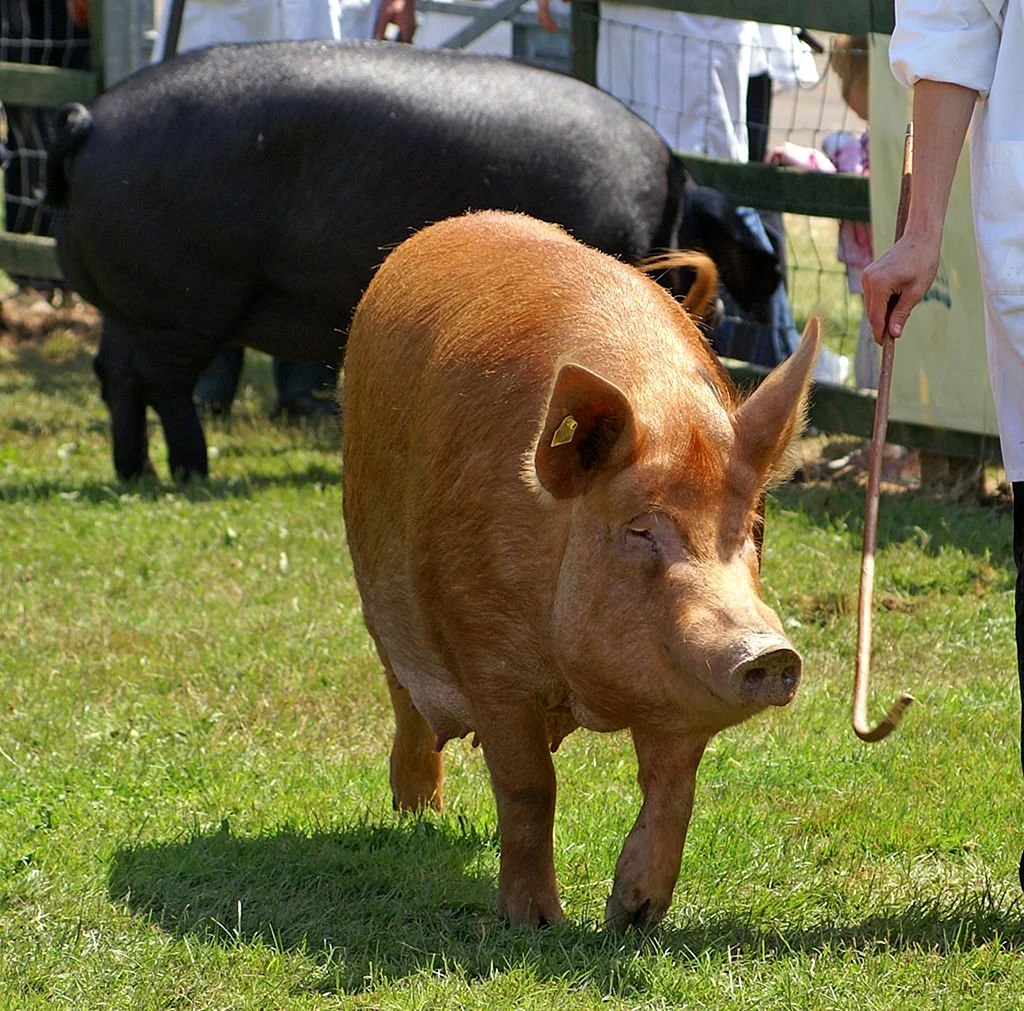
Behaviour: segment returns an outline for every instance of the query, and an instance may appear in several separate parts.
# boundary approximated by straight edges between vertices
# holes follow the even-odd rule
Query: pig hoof
[[[642,929],[654,926],[664,915],[665,907],[653,903],[650,897],[641,899],[638,893],[628,897],[622,895],[616,887],[607,901],[605,913],[605,925],[607,929],[620,934],[631,927]]]
[[[504,900],[499,895],[498,906],[499,916],[512,926],[546,927],[563,921],[565,917],[558,899],[552,901],[536,900],[530,897],[525,897],[512,901]]]
[[[439,787],[416,791],[407,791],[400,795],[392,791],[392,809],[401,814],[416,814],[431,810],[439,812],[443,809],[442,793]]]
[[[117,475],[119,480],[125,483],[132,483],[145,480],[153,479],[157,477],[157,470],[147,456],[140,464],[127,467],[123,465],[115,467]]]

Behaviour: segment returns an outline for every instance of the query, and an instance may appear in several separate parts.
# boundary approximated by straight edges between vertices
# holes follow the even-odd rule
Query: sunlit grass
[[[801,331],[808,318],[816,313],[822,320],[824,342],[836,353],[848,356],[853,361],[863,303],[859,296],[849,294],[845,268],[836,258],[839,223],[833,219],[787,214],[785,220],[787,247],[787,291],[795,322]]]

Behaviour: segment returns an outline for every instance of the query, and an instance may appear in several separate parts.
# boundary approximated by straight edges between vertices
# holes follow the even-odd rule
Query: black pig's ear
[[[562,499],[582,494],[599,474],[615,473],[631,463],[636,454],[637,440],[633,411],[625,395],[618,387],[583,366],[568,363],[559,370],[549,401],[546,417],[535,454],[535,466],[539,482],[553,497]]]
[[[775,368],[754,392],[738,408],[733,419],[737,440],[737,449],[760,476],[762,481],[772,481],[780,470],[785,470],[784,461],[790,444],[802,429],[805,421],[808,392],[820,340],[820,326],[817,317],[813,317],[806,326],[801,343],[793,355]]]

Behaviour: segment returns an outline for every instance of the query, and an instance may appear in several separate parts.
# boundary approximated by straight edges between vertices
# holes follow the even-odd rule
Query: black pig
[[[563,225],[579,240],[630,261],[677,245],[685,216],[688,236],[717,262],[724,283],[742,306],[762,301],[779,283],[778,266],[732,213],[699,213],[708,203],[656,131],[613,98],[571,78],[498,58],[375,43],[284,42],[207,48],[138,72],[101,95],[91,106],[65,106],[48,160],[48,199],[54,207],[59,260],[68,281],[105,315],[96,368],[112,418],[115,468],[127,480],[150,469],[145,418],[147,405],[155,409],[163,426],[175,477],[207,474],[206,444],[191,392],[200,373],[226,343],[253,347],[286,358],[341,360],[349,316],[387,250],[426,224],[473,209],[517,210]]]

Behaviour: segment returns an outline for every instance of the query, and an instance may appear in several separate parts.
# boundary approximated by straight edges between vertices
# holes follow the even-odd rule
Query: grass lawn
[[[568,923],[542,932],[508,929],[493,915],[499,844],[483,757],[462,741],[448,745],[447,813],[402,820],[391,812],[386,770],[392,721],[384,682],[361,621],[341,520],[341,479],[337,437],[268,422],[265,365],[257,370],[231,424],[210,427],[213,478],[204,486],[118,485],[112,475],[104,411],[80,346],[59,336],[43,344],[0,348],[0,1008],[398,1008],[1012,1008],[1024,1006],[1024,924],[1016,868],[1024,838],[1013,647],[1010,515],[917,494],[885,495],[881,508],[872,717],[908,688],[920,700],[888,742],[863,746],[848,728],[863,494],[853,486],[785,486],[771,500],[764,570],[766,591],[805,657],[805,681],[795,702],[718,736],[701,764],[695,812],[674,903],[662,927],[650,935],[610,936],[599,925],[615,859],[639,806],[628,737],[577,732],[560,749],[556,858]]]
[[[836,258],[838,222],[830,219],[788,214],[784,217],[787,242],[787,290],[795,322],[801,331],[809,318],[817,313],[821,319],[823,342],[836,353],[849,357],[852,371],[862,307],[862,297],[849,294],[845,268]]]

